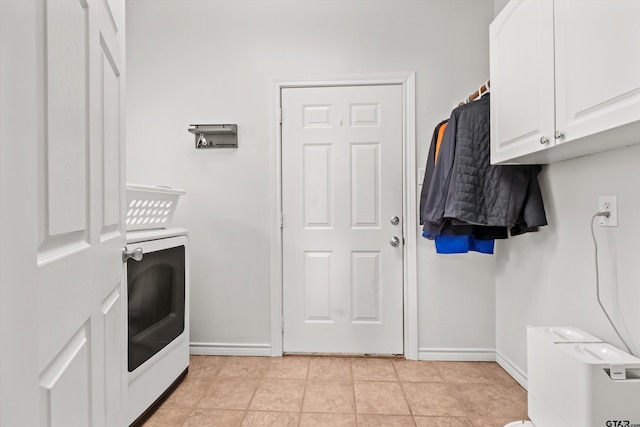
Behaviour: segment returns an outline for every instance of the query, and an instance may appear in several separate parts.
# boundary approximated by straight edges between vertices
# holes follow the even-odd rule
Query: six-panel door
[[[282,90],[283,121],[282,140],[283,248],[283,288],[284,326],[283,351],[290,353],[357,353],[402,354],[403,348],[402,171],[402,87],[398,85],[375,86],[288,88]],[[398,246],[391,246],[395,237]]]
[[[40,408],[42,425],[66,427],[81,426],[124,426],[122,414],[124,383],[126,292],[122,282],[123,270],[121,255],[125,231],[122,220],[123,180],[123,130],[124,2],[116,0],[47,0],[40,2],[39,75],[40,134],[39,147],[38,295],[34,313],[38,318]]]

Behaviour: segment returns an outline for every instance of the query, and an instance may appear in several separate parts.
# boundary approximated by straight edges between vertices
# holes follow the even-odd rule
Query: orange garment
[[[435,152],[434,163],[437,163],[438,156],[440,147],[444,134],[446,128],[448,124],[448,122],[442,125],[439,130],[438,133]]]

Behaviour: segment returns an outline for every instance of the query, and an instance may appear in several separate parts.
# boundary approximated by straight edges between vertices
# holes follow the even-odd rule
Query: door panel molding
[[[380,142],[373,142],[371,143],[351,143],[350,152],[351,150],[351,180],[350,184],[351,194],[351,225],[352,229],[361,228],[380,228],[381,204],[381,188],[382,184],[380,181],[381,171]],[[374,186],[360,185],[362,183],[374,183]]]
[[[271,77],[270,110],[271,114],[270,149],[270,209],[271,237],[270,252],[271,326],[271,356],[282,356],[283,348],[282,332],[283,288],[283,247],[281,222],[282,202],[281,124],[279,119],[281,112],[281,90],[285,88],[298,87],[362,86],[379,85],[401,85],[403,93],[403,206],[405,218],[402,222],[405,244],[403,248],[404,294],[404,354],[407,359],[418,360],[417,301],[417,206],[415,125],[415,72],[348,75],[334,75],[319,77]],[[360,121],[377,121],[377,115],[371,116],[372,111],[362,111],[358,117]]]
[[[40,405],[41,411],[46,414],[47,426],[80,425],[90,425],[92,414],[90,397],[91,383],[89,373],[91,362],[91,351],[89,343],[89,333],[90,325],[88,320],[70,340],[42,373],[40,379],[40,388],[41,392]],[[84,385],[84,390],[77,390],[78,383]],[[69,395],[75,395],[76,399],[72,400],[68,399]]]
[[[88,229],[89,208],[87,192],[88,183],[89,119],[88,69],[89,65],[89,12],[87,3],[47,1],[45,9],[45,22],[46,34],[43,54],[45,95],[45,125],[46,129],[43,147],[45,184],[42,203],[43,207],[45,239],[73,232],[84,231]]]

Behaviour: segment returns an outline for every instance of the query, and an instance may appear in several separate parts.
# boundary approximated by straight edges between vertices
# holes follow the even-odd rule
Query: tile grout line
[[[391,363],[398,381],[399,386],[400,386],[403,397],[404,398],[410,413],[411,418],[414,425],[414,427],[418,425],[417,424],[415,418],[416,414],[415,414],[407,397],[404,385],[406,382],[401,381],[400,376],[393,360]]]
[[[440,374],[440,375],[444,381],[443,383],[449,392],[450,391],[456,401],[462,410],[465,415],[465,417],[469,422],[473,424],[473,423],[469,417],[468,411],[466,410],[464,406],[461,402],[456,392],[454,387],[452,387],[453,383],[447,381],[445,376],[443,373],[439,364],[435,364],[436,368]]]
[[[502,384],[498,383],[497,379],[492,376],[484,367],[486,363],[494,363],[496,362],[475,362],[480,368],[483,373],[492,381],[494,386],[501,387],[508,387],[504,384]],[[475,425],[475,423],[470,419],[471,423]],[[528,414],[523,418],[528,418]],[[498,366],[500,365],[495,364]]]
[[[359,417],[358,415],[359,413],[357,405],[355,387],[355,379],[353,373],[353,368],[352,364],[354,359],[353,359],[349,361],[349,365],[351,381],[352,392],[354,409],[354,414],[356,425],[357,426],[358,425]]]
[[[302,400],[300,406],[298,421],[297,425],[298,427],[301,425],[302,421],[303,409],[309,378],[311,363],[312,358],[307,359],[307,366],[303,391]]]
[[[457,394],[455,388],[451,387],[454,384],[448,382],[444,384],[446,384],[448,389],[449,389],[454,397],[454,398],[464,413],[466,418],[472,423],[473,423],[470,418],[468,412],[465,408]]]
[[[397,381],[400,387],[402,395],[409,410],[410,415],[412,419],[414,426],[416,425],[415,419],[415,415],[411,406],[408,399],[407,398],[405,389],[403,386],[404,383],[401,380],[394,362],[392,359],[391,364],[397,379]]]
[[[499,385],[492,375],[489,374],[479,362],[476,362],[480,368],[483,373],[492,381],[494,385]]]
[[[244,411],[243,419],[242,420],[240,426],[244,423],[246,417],[249,411],[250,406],[254,399],[258,389],[268,370],[268,368],[267,368],[258,379],[258,383],[250,398]],[[271,364],[271,360],[270,359],[269,364],[270,365]],[[249,380],[250,377],[245,378]]]
[[[189,418],[196,410],[199,404],[207,393],[213,386],[215,383],[215,379],[209,386],[207,389],[198,400],[193,407],[190,412],[189,412],[181,425],[181,426],[185,426],[186,423]],[[219,373],[222,366],[221,365],[227,364],[227,360],[225,360],[224,363],[216,367],[216,371],[214,376],[211,378],[217,378]],[[206,378],[210,378],[212,377],[208,377]],[[193,377],[196,378],[198,377]]]

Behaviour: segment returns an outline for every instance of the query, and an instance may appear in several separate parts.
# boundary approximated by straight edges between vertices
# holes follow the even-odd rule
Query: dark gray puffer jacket
[[[426,202],[422,211],[422,217],[431,224],[431,228],[443,225],[446,219],[456,220],[475,225],[513,227],[517,224],[523,230],[547,224],[542,197],[537,179],[540,169],[539,165],[490,165],[490,93],[478,100],[455,109],[452,113],[442,141]]]

